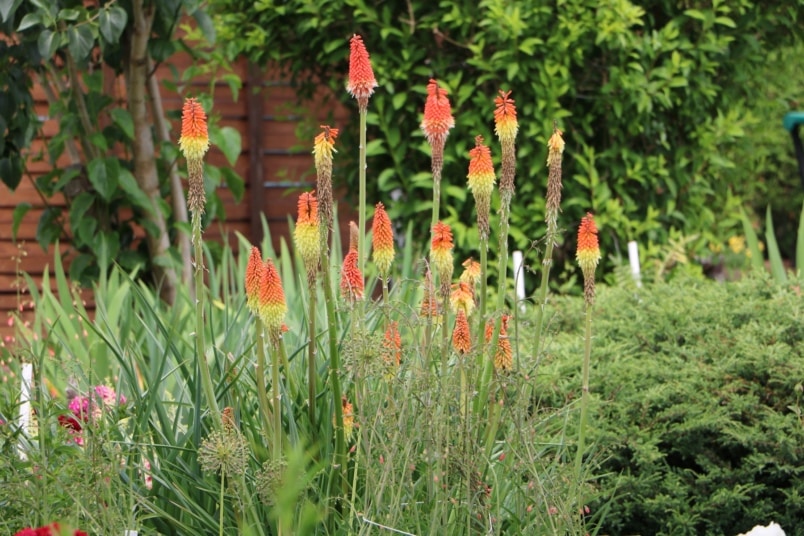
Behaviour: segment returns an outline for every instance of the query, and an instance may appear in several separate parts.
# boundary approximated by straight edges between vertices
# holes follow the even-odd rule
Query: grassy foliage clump
[[[613,534],[736,534],[773,519],[789,531],[804,516],[802,465],[804,458],[804,430],[801,412],[802,380],[804,376],[804,308],[799,287],[784,287],[759,277],[723,285],[688,279],[639,290],[611,289],[600,293],[595,318],[595,355],[591,389],[595,402],[591,436],[603,452],[601,486],[615,490],[615,499],[603,530]],[[560,302],[562,325],[553,347],[559,355],[578,355],[583,325],[569,322],[581,316],[575,299]],[[542,369],[548,377],[577,387],[578,364],[562,358]]]

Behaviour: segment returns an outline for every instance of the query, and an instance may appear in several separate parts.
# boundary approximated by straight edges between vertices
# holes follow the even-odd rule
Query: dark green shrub
[[[379,87],[369,106],[369,198],[385,201],[391,216],[408,222],[414,213],[430,210],[429,151],[419,128],[427,80],[436,76],[450,91],[457,124],[447,143],[444,173],[445,213],[456,232],[457,245],[467,254],[477,247],[472,198],[466,195],[467,152],[478,133],[492,141],[492,101],[498,89],[511,89],[519,109],[517,196],[511,218],[511,245],[524,250],[543,235],[546,142],[555,118],[566,135],[564,225],[568,231],[587,209],[597,213],[605,251],[628,239],[665,244],[671,230],[698,237],[688,247],[699,250],[707,241],[723,242],[739,225],[736,210],[744,199],[758,199],[764,208],[769,187],[783,201],[797,182],[790,143],[784,137],[779,109],[792,107],[804,84],[799,73],[783,81],[773,74],[795,54],[775,53],[793,42],[804,11],[802,0],[761,2],[654,2],[646,9],[628,1],[600,3],[577,0],[555,3],[499,0],[434,2],[425,0],[287,2],[215,0],[220,35],[232,54],[242,52],[259,64],[275,61],[285,66],[304,94],[320,83],[330,84],[336,98],[357,110],[344,89],[348,62],[348,38],[361,33],[369,49]],[[356,178],[357,119],[344,129],[337,161],[342,182]],[[389,203],[393,191],[401,198]]]
[[[736,534],[773,520],[793,534],[804,517],[804,426],[801,409],[804,374],[804,304],[799,287],[785,288],[767,279],[754,278],[724,285],[683,279],[639,291],[610,289],[601,291],[594,316],[593,368],[590,376],[594,403],[591,431],[601,461],[599,486],[615,496],[602,533],[668,535]],[[551,351],[557,356],[539,371],[546,398],[560,405],[568,397],[579,396],[579,373],[583,342],[579,300],[560,300],[556,322],[561,324],[562,335],[555,340]]]

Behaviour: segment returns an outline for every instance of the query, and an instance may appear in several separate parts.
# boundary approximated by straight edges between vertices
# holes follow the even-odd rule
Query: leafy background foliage
[[[430,209],[429,150],[419,128],[427,80],[434,76],[449,89],[457,123],[447,143],[444,174],[447,218],[454,227],[459,247],[469,255],[477,242],[471,196],[466,195],[467,152],[478,133],[494,144],[491,102],[499,89],[512,89],[519,111],[517,198],[511,219],[511,246],[524,249],[543,236],[546,142],[555,119],[566,137],[563,221],[569,237],[573,223],[591,209],[601,226],[604,252],[621,252],[627,240],[639,240],[647,251],[673,237],[690,236],[685,248],[688,253],[708,253],[707,243],[722,244],[731,234],[740,234],[737,207],[746,202],[762,211],[769,202],[777,214],[778,226],[794,227],[801,199],[790,140],[779,124],[784,111],[800,106],[804,81],[794,59],[803,51],[795,32],[804,15],[804,2],[654,2],[646,9],[626,0],[599,2],[569,0],[553,5],[538,1],[466,0],[456,2],[328,0],[324,2],[212,0],[218,31],[231,56],[242,52],[258,63],[279,62],[297,82],[301,96],[309,95],[319,82],[329,84],[336,99],[348,102],[343,80],[348,67],[348,37],[359,32],[369,48],[379,87],[369,105],[369,196],[385,202],[392,217],[402,219]],[[356,175],[356,151],[341,151],[336,160],[341,182],[351,182]],[[340,147],[356,147],[357,121],[346,126]],[[575,247],[567,239],[563,255]],[[782,246],[790,257],[792,240]]]
[[[638,291],[632,287],[602,289],[596,306],[591,390],[594,395],[592,436],[600,452],[600,487],[616,491],[601,533],[670,535],[737,534],[774,520],[786,530],[794,532],[804,514],[802,474],[804,435],[801,409],[804,341],[800,287],[777,284],[765,275],[722,285],[681,277],[667,284],[658,283]],[[545,403],[564,404],[569,397],[579,396],[578,363],[566,357],[579,354],[583,345],[580,300],[559,298],[553,325],[558,331],[548,360],[540,371]]]

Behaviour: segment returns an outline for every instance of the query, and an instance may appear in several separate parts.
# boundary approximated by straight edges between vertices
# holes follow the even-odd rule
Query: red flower
[[[349,77],[347,87],[347,91],[357,100],[361,110],[365,110],[370,96],[372,95],[377,84],[371,65],[369,54],[360,36],[354,34],[350,41]]]

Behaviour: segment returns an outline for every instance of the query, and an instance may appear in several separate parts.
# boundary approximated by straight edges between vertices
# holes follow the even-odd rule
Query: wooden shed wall
[[[281,236],[288,240],[288,214],[295,217],[298,188],[313,188],[315,181],[312,154],[312,138],[301,140],[295,134],[301,121],[315,126],[326,120],[341,128],[351,113],[338,105],[322,104],[323,99],[316,99],[302,110],[296,106],[293,88],[272,69],[262,70],[251,67],[243,60],[233,67],[244,84],[236,101],[227,84],[215,84],[213,114],[219,115],[221,125],[235,127],[242,136],[242,151],[234,167],[245,181],[246,193],[239,204],[225,186],[217,190],[225,206],[226,221],[213,223],[205,232],[205,240],[220,240],[225,232],[234,244],[234,231],[238,231],[256,243],[261,239],[260,214],[267,218],[276,247]],[[43,158],[48,139],[57,133],[59,122],[48,117],[48,105],[43,89],[37,86],[34,90],[37,113],[43,121],[41,133],[29,149],[27,172],[18,188],[13,192],[0,183],[0,332],[1,341],[9,342],[14,332],[10,311],[21,311],[22,321],[31,320],[33,313],[19,273],[28,272],[41,287],[43,270],[53,264],[53,246],[45,252],[36,241],[37,223],[46,205],[34,187],[34,180],[52,169],[50,164]],[[158,81],[172,80],[190,64],[190,57],[180,53],[155,71]],[[25,215],[19,228],[16,242],[12,241],[11,225],[14,208],[25,201],[34,207]],[[160,84],[165,111],[181,110],[183,97]],[[193,95],[209,91],[210,79],[199,78],[183,93]],[[213,146],[207,156],[208,162],[221,166],[228,165],[222,153]],[[118,99],[125,99],[125,89],[121,80],[111,80],[108,87]],[[61,237],[60,250],[69,263],[69,228],[65,236]],[[65,199],[60,195],[46,201],[52,205],[65,207]],[[171,137],[178,139],[179,125],[177,120],[172,126]],[[85,290],[84,297],[92,308],[92,295]],[[65,156],[55,165],[69,165]]]

